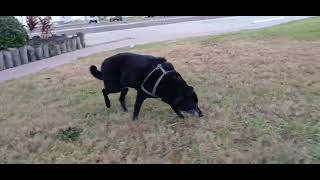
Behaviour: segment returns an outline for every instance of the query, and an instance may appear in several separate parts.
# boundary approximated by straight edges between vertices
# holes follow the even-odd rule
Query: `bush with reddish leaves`
[[[51,28],[52,30],[52,25],[51,20],[52,20],[51,16],[47,16],[43,18],[39,17],[39,18],[41,25],[42,38],[44,39],[48,39],[49,36],[52,35]]]
[[[36,27],[39,23],[38,18],[37,16],[28,16],[26,17],[27,19],[27,23],[29,31],[32,32]]]

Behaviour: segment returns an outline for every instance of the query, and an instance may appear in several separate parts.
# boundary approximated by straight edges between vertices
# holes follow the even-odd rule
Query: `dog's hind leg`
[[[108,93],[109,94],[106,89],[102,89],[102,91],[105,101],[106,106],[109,108],[111,107],[110,101],[108,97]]]
[[[102,91],[105,101],[106,106],[109,108],[111,107],[111,105],[110,101],[108,97],[109,94],[116,93],[120,92],[123,88],[121,85],[114,83],[112,83],[108,82],[110,83],[105,83],[105,87],[106,88],[102,89]],[[109,85],[106,85],[107,84]]]
[[[125,88],[121,90],[121,92],[119,100],[124,111],[127,112],[128,111],[125,103],[125,98],[128,92],[128,88]]]

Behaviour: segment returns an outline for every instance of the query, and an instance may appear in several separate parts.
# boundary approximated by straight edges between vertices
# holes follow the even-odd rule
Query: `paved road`
[[[78,28],[91,27],[105,25],[116,25],[127,24],[123,21],[115,21],[111,22],[107,20],[103,20],[105,21],[100,21],[99,23],[95,24],[96,23],[90,24],[88,22],[84,22],[76,24],[70,24],[58,25],[53,28],[56,30],[58,30],[70,28]],[[145,17],[133,19],[128,18],[128,22],[126,23],[135,23],[151,21],[163,20],[167,20],[179,18],[185,19],[183,18],[195,17],[193,16],[154,16],[156,17],[148,18]]]
[[[122,47],[127,47],[131,45],[141,44],[160,41],[170,40],[174,40],[178,38],[182,38],[194,36],[211,35],[240,30],[243,29],[252,29],[265,27],[300,19],[308,18],[308,16],[286,16],[281,17],[273,16],[242,16],[238,17],[229,17],[205,20],[162,25],[152,26],[121,30],[88,34],[86,36],[87,43],[90,47],[42,60],[20,66],[2,71],[0,71],[0,82],[21,77],[30,74],[37,72],[44,69],[71,62],[79,58],[103,51],[106,51]]]
[[[112,31],[118,30],[129,29],[140,27],[146,27],[150,26],[161,25],[177,23],[189,21],[196,21],[210,19],[214,19],[223,17],[227,17],[225,16],[179,16],[177,17],[157,18],[129,23],[113,23],[111,24],[107,22],[102,22],[98,24],[92,24],[90,25],[86,24],[70,25],[66,27],[58,27],[54,30],[52,31],[56,34],[60,34],[73,35],[77,33],[78,32],[82,32],[86,34],[89,33],[94,33]],[[35,32],[37,33],[32,33],[35,35],[39,35],[39,32]]]
[[[301,16],[283,16],[279,17],[275,16],[240,16],[236,17],[229,17],[196,21],[154,26],[145,27],[106,32],[94,33],[86,35],[86,41],[89,46],[101,45],[105,43],[115,42],[122,41],[127,42],[128,45],[135,44],[141,44],[151,42],[169,40],[180,38],[195,36],[209,35],[222,33],[236,31],[244,29],[252,29],[265,27],[294,20],[306,18]]]

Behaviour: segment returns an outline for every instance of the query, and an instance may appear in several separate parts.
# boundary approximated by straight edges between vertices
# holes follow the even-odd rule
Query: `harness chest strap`
[[[161,81],[165,75],[169,73],[175,71],[173,70],[167,71],[163,68],[161,64],[158,64],[156,68],[152,70],[144,80],[142,84],[141,85],[141,89],[147,94],[154,97],[159,97],[156,94],[156,90]],[[152,92],[150,92],[143,87],[143,86],[150,76],[157,70],[160,69],[162,71],[162,75],[159,77],[154,85],[153,90],[152,88]]]

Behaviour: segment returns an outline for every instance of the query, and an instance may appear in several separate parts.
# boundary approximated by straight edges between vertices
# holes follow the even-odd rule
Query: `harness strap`
[[[156,90],[161,81],[165,75],[171,72],[176,71],[174,70],[166,71],[162,66],[161,64],[158,64],[156,68],[152,70],[144,80],[142,84],[141,85],[141,89],[147,94],[154,97],[159,97],[156,94]],[[148,79],[155,71],[159,70],[159,68],[162,72],[162,75],[158,78],[152,90],[152,92],[150,92],[143,87],[143,86]]]

